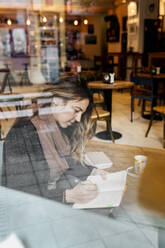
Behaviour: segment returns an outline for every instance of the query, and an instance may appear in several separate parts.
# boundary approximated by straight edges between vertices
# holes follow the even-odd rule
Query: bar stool
[[[97,92],[93,93],[93,102],[95,106],[103,106],[104,109],[105,107],[104,98],[102,94],[100,92]]]
[[[5,68],[0,69],[0,72],[5,73],[4,80],[3,78],[2,86],[0,92],[4,92],[5,89],[7,85],[8,85],[10,93],[12,93],[12,85],[16,85],[16,83],[12,74],[7,64],[5,66],[7,67]]]
[[[148,128],[146,132],[145,137],[147,137],[149,132],[152,125],[152,122],[156,114],[158,113],[162,115],[163,123],[163,148],[165,148],[165,106],[155,106],[157,107],[153,107],[153,110],[151,118],[149,124]]]
[[[21,78],[20,84],[21,86],[24,85],[32,85],[32,83],[30,81],[28,74],[28,67],[29,63],[23,63],[24,67],[24,71]]]

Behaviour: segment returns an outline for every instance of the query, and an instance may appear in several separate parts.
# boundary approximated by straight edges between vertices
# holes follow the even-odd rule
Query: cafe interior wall
[[[127,26],[128,32],[127,44],[128,44],[127,50],[129,51],[130,47],[132,47],[134,51],[134,52],[138,52],[142,53],[143,52],[144,34],[144,19],[156,19],[158,16],[159,4],[159,0],[143,0],[144,1],[139,0],[135,0],[133,1],[137,3],[137,14],[129,19],[128,7],[129,1],[127,3],[123,4],[118,4],[118,0],[116,3],[116,7],[114,9],[110,9],[108,12],[109,15],[115,14],[117,15],[120,26],[120,38],[119,42],[109,43],[108,44],[108,52],[121,52],[121,44],[122,24],[122,19],[124,16],[128,16]],[[129,29],[129,24],[134,24],[135,26],[135,30],[134,34],[129,32],[130,28]],[[150,11],[150,7],[149,6],[153,3],[155,7],[153,11]],[[162,2],[160,6],[165,6],[165,0],[160,0]]]
[[[165,0],[160,0],[160,4],[159,9],[160,15],[163,15],[161,16],[165,15]]]
[[[88,18],[88,23],[89,25],[93,25],[93,34],[89,34],[88,31],[88,27],[84,25],[83,25],[82,29],[83,39],[83,45],[82,50],[85,56],[86,57],[93,60],[94,56],[100,56],[102,53],[103,48],[104,50],[105,42],[106,28],[106,24],[104,20],[105,14],[101,13],[103,14],[97,14],[86,17]],[[85,38],[86,34],[88,36],[96,36],[96,44],[85,44]]]
[[[109,15],[115,14],[117,15],[120,27],[120,38],[119,42],[108,43],[108,51],[109,53],[114,52],[121,52],[121,43],[122,27],[123,25],[122,20],[124,16],[128,16],[127,23],[127,49],[128,53],[130,51],[142,53],[144,52],[144,19],[157,19],[159,14],[159,0],[135,0],[133,1],[127,1],[127,3],[123,4],[116,4],[116,8],[112,9],[109,10]],[[137,11],[135,16],[129,16],[129,14],[128,7],[130,2],[135,2],[137,6]],[[127,67],[130,68],[132,64],[132,57],[131,55],[127,57]],[[127,70],[126,73],[126,79],[129,80],[130,76],[131,70]],[[152,10],[149,6],[153,4],[154,4],[154,9]],[[115,63],[117,63],[118,58],[114,56]],[[165,4],[165,0],[164,1],[164,5],[162,2],[162,6],[165,5]]]
[[[141,0],[136,0],[137,10],[135,14],[136,15],[131,15],[128,10],[128,51],[131,47],[134,52],[144,53],[144,23],[145,19],[157,19],[159,14],[159,0],[147,0],[139,1]]]
[[[120,53],[121,51],[121,42],[122,38],[121,40],[122,32],[122,25],[123,17],[126,17],[127,15],[127,3],[121,4],[121,2],[120,1],[116,1],[116,5],[113,6],[115,7],[108,10],[108,15],[116,15],[118,19],[119,23],[120,29],[119,41],[117,42],[109,42],[107,43],[107,47],[108,53]],[[116,55],[114,58],[114,63],[118,63],[118,58]],[[114,68],[115,72],[117,72],[117,68]]]
[[[117,15],[118,21],[119,21],[120,29],[120,37],[119,42],[114,42],[108,43],[108,50],[109,54],[111,52],[121,52],[121,43],[122,27],[121,29],[122,25],[122,18],[125,16],[127,16],[127,3],[123,3],[125,4],[117,4],[113,9],[109,9],[108,11],[108,15],[115,15],[113,14]]]

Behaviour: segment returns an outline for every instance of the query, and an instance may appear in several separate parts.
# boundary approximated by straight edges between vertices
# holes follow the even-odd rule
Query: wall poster
[[[11,54],[13,57],[16,56],[27,56],[28,54],[28,46],[27,31],[23,28],[15,28],[10,31],[11,35]]]

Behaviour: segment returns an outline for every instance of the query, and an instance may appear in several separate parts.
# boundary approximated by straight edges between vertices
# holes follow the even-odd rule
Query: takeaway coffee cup
[[[140,174],[143,172],[145,165],[146,167],[147,157],[143,155],[137,155],[133,158],[135,159],[134,164],[134,169],[135,173],[139,175]]]

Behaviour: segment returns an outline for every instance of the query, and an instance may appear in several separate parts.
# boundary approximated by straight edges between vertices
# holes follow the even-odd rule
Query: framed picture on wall
[[[137,31],[137,24],[135,23],[130,23],[132,24],[129,24],[128,28],[129,30],[129,34],[134,35],[136,35]]]
[[[88,24],[88,34],[94,34],[94,25],[92,24]]]
[[[23,28],[15,28],[11,30],[11,55],[14,56],[27,56],[28,54],[28,46],[27,31]]]
[[[91,44],[97,44],[97,37],[94,35],[86,35],[85,38],[85,43],[86,45]]]

